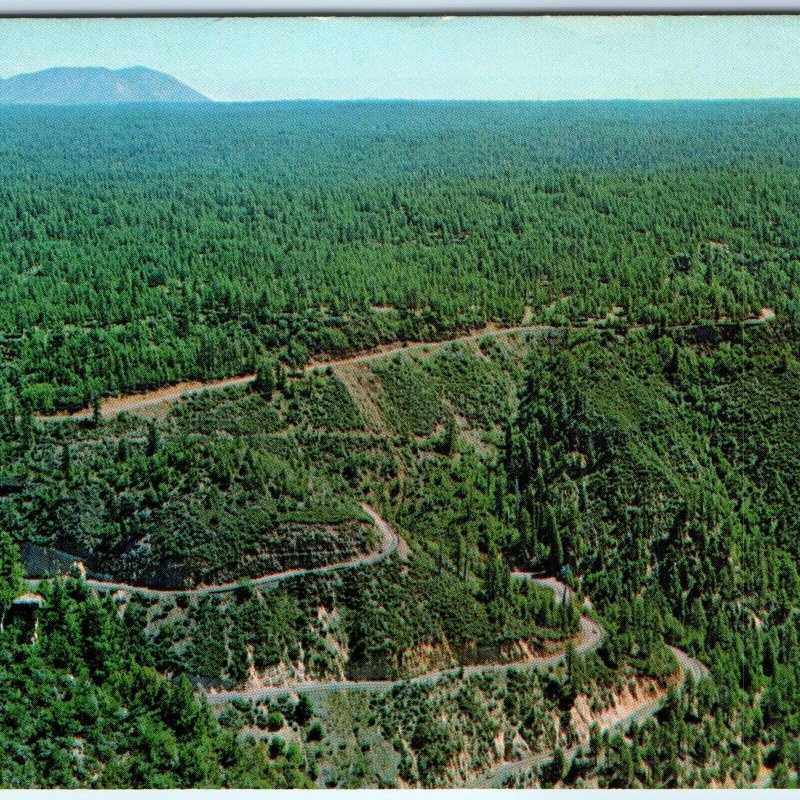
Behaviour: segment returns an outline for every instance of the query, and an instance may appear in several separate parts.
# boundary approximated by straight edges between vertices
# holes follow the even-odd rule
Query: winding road
[[[447,675],[468,675],[480,672],[505,672],[522,668],[545,669],[564,660],[565,652],[544,656],[536,656],[513,663],[474,665],[434,671],[409,679],[393,681],[304,681],[281,686],[225,691],[207,690],[205,694],[210,705],[219,705],[235,700],[260,700],[293,693],[325,694],[351,689],[379,692],[401,685],[433,683]],[[542,332],[582,326],[556,326],[539,324],[485,329],[443,341],[407,343],[338,359],[309,363],[304,369],[306,373],[325,368],[369,362],[413,351],[442,348],[450,344],[512,334]],[[257,376],[250,374],[207,383],[186,382],[145,393],[109,398],[102,401],[100,413],[103,418],[111,418],[123,412],[132,412],[200,393],[248,384]],[[368,565],[383,560],[397,550],[400,540],[390,525],[369,506],[362,503],[362,508],[370,517],[381,535],[381,548],[376,552],[317,568],[291,570],[246,580],[248,584],[263,588],[274,586],[288,579]],[[241,587],[243,580],[185,590],[167,590],[89,579],[86,584],[99,591],[136,592],[149,597],[170,598],[178,594],[201,595],[229,592]],[[469,783],[469,787],[489,787],[501,785],[515,776],[547,763],[553,756],[553,752],[545,752],[526,758],[501,764]],[[580,620],[580,637],[574,651],[581,654],[597,650],[606,634],[599,624],[583,615]],[[642,703],[636,710],[608,726],[607,730],[624,729],[633,722],[641,722],[658,712],[664,696]],[[774,319],[774,311],[765,307],[759,317],[736,322],[721,321],[668,326],[674,330],[736,324],[744,326],[762,324]],[[708,674],[702,663],[676,648],[671,648],[683,675],[691,673],[697,681]],[[513,573],[516,578],[530,580],[559,594],[562,602],[568,587],[553,577],[536,577],[529,573]],[[35,417],[40,422],[88,419],[93,415],[90,408],[71,413],[59,413]],[[563,753],[568,763],[586,742],[582,742]],[[28,579],[28,584],[35,588],[40,581]]]
[[[425,341],[386,346],[367,353],[360,353],[338,359],[311,362],[303,368],[306,373],[326,368],[370,362],[410,352],[429,349],[440,349],[451,344],[475,341],[488,337],[496,337],[520,333],[530,333],[585,328],[590,325],[560,325],[531,324],[499,328],[490,326],[471,333],[439,341]],[[133,412],[201,393],[250,384],[256,379],[255,373],[208,382],[184,382],[147,392],[106,398],[101,401],[100,416],[104,418],[112,418],[123,412]],[[774,310],[764,307],[759,316],[737,322],[724,320],[713,322],[681,324],[668,326],[669,330],[684,330],[714,326],[725,326],[736,325],[749,326],[766,323],[775,318]],[[61,412],[35,416],[36,422],[59,422],[69,420],[81,421],[93,417],[93,409],[85,408],[74,412]],[[629,329],[649,327],[645,325],[629,325]]]
[[[288,570],[251,579],[242,579],[226,583],[179,590],[164,590],[125,583],[86,579],[87,586],[101,592],[129,592],[157,599],[172,599],[178,595],[200,596],[234,591],[246,584],[261,588],[270,588],[292,578],[329,573],[344,569],[367,566],[384,560],[397,550],[401,540],[390,524],[365,502],[360,506],[372,520],[381,537],[381,547],[378,551],[316,568]],[[349,689],[359,689],[369,691],[384,691],[405,683],[430,684],[447,675],[461,674],[468,675],[486,671],[505,672],[514,669],[535,667],[541,669],[558,664],[565,658],[565,653],[561,652],[500,664],[483,664],[463,666],[433,671],[410,679],[391,681],[386,680],[368,681],[347,680],[339,681],[306,681],[281,686],[227,691],[206,691],[209,702],[216,705],[239,699],[264,699],[296,692],[323,694]],[[579,655],[598,649],[606,633],[599,624],[583,615],[580,619],[580,631],[575,650]],[[554,592],[562,603],[570,589],[554,577],[535,577],[531,573],[513,572],[512,577],[531,581]],[[25,580],[30,588],[35,589],[46,579],[29,579]]]
[[[386,680],[300,681],[284,685],[225,691],[205,690],[208,705],[217,706],[236,700],[253,701],[267,700],[298,693],[320,696],[346,690],[359,690],[369,692],[384,692],[398,686],[433,684],[445,676],[468,675],[487,672],[500,673],[523,669],[545,669],[565,661],[566,651],[546,656],[534,656],[523,660],[500,664],[479,664],[432,671],[410,679]],[[548,751],[518,760],[500,764],[467,784],[468,788],[488,788],[500,786],[515,776],[546,764],[553,756],[553,751]],[[583,615],[580,620],[580,635],[574,652],[584,654],[597,650],[605,638],[605,630],[596,622]],[[658,697],[644,701],[633,711],[602,730],[623,730],[633,723],[639,723],[656,714],[663,704],[664,694]],[[697,682],[708,674],[707,669],[697,660],[675,647],[670,647],[680,668],[680,681],[690,672]],[[554,577],[537,577],[527,572],[513,572],[512,577],[533,582],[554,592],[559,602],[563,602],[570,590],[566,585]],[[566,762],[570,761],[587,742],[583,741],[564,751]],[[388,529],[388,524],[378,518]]]
[[[476,664],[432,671],[409,679],[385,680],[300,681],[284,685],[235,690],[204,690],[209,705],[221,705],[236,700],[266,700],[294,693],[303,693],[317,696],[354,689],[370,692],[383,692],[402,685],[430,685],[446,676],[486,673],[506,673],[512,670],[529,669],[543,670],[563,662],[567,651],[498,664]],[[361,507],[371,519],[381,536],[381,548],[375,552],[316,568],[289,570],[246,580],[249,584],[262,588],[275,586],[288,579],[369,565],[385,559],[397,550],[401,540],[392,527],[368,504],[362,502]],[[124,591],[161,599],[172,598],[179,594],[199,596],[234,591],[243,585],[243,580],[183,590],[161,590],[128,584],[88,579],[86,585],[98,591],[109,592]],[[552,758],[553,752],[544,752],[517,761],[500,764],[468,785],[489,787],[500,785],[513,776],[544,764]],[[586,654],[600,648],[606,633],[600,624],[584,615],[580,619],[580,630],[575,647],[576,654]],[[662,704],[663,696],[642,703],[634,712],[608,726],[609,730],[627,727],[631,722],[640,722],[656,713]],[[555,593],[559,602],[564,602],[570,589],[555,577],[539,577],[527,572],[513,572],[512,577],[519,580],[529,580]],[[690,671],[697,681],[707,674],[706,668],[698,661],[677,648],[671,647],[683,675]],[[568,762],[578,751],[580,744],[564,752]],[[37,589],[42,579],[27,579],[28,585]]]

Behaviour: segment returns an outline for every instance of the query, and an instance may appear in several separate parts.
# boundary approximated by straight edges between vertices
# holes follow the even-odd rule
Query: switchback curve
[[[515,761],[502,763],[466,784],[467,788],[498,788],[514,776],[545,765],[553,758],[554,751],[550,750]],[[634,711],[601,730],[623,730],[633,723],[640,724],[657,713],[663,704],[665,694],[642,703]],[[703,664],[680,649],[669,646],[679,665],[682,678],[691,673],[696,682],[707,676],[709,672]],[[583,741],[564,751],[565,762],[569,763],[582,747],[586,746],[587,742]]]
[[[401,685],[429,685],[448,675],[467,675],[489,672],[499,673],[525,669],[545,669],[563,662],[567,655],[566,651],[544,656],[534,656],[523,660],[499,664],[478,664],[433,671],[410,679],[368,681],[304,681],[281,686],[225,691],[206,690],[204,694],[209,705],[220,705],[236,700],[262,700],[298,693],[318,695],[353,689],[371,692],[383,692]],[[362,502],[361,507],[370,517],[381,535],[382,547],[377,552],[322,567],[276,573],[247,581],[251,585],[263,588],[274,586],[288,579],[313,574],[321,574],[380,562],[396,551],[401,541],[394,529],[368,504]],[[149,597],[170,598],[182,593],[198,596],[228,592],[240,588],[244,582],[240,581],[185,590],[159,590],[122,583],[105,582],[89,579],[86,585],[98,591],[116,591],[137,592]],[[517,761],[502,764],[469,783],[469,787],[494,786],[510,777],[547,762],[554,755],[549,751]],[[586,654],[599,648],[607,634],[599,623],[583,615],[580,619],[580,634],[575,649],[576,654]],[[538,577],[528,572],[513,572],[512,577],[533,582],[555,593],[559,602],[564,602],[570,589],[555,577]],[[608,730],[627,727],[632,722],[640,722],[656,713],[662,704],[663,697],[643,703],[633,712],[609,726]],[[700,662],[675,647],[670,647],[684,675],[691,672],[696,681],[707,675],[707,670]],[[571,759],[580,747],[580,743],[565,753],[567,760]],[[28,579],[29,587],[38,587],[40,580]]]
[[[373,508],[366,503],[362,503],[361,508],[370,517],[381,536],[381,545],[379,550],[327,565],[312,568],[288,570],[255,578],[246,578],[224,583],[185,589],[171,589],[165,590],[119,582],[112,582],[93,579],[85,579],[87,586],[101,592],[115,592],[119,591],[138,594],[155,599],[171,599],[178,595],[200,596],[230,592],[248,585],[260,588],[270,588],[289,579],[316,574],[323,574],[345,569],[360,567],[376,563],[385,559],[397,550],[400,539],[391,526],[377,514]],[[26,579],[30,588],[37,588],[41,582],[49,579]]]

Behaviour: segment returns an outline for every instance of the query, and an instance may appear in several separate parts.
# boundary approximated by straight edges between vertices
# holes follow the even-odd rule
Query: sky
[[[494,100],[639,99],[800,97],[800,16],[624,17],[454,17],[400,18],[307,17],[277,18],[0,19],[0,74],[2,78],[55,66],[101,66],[116,68],[141,65],[170,74],[213,99],[225,101],[380,98]]]

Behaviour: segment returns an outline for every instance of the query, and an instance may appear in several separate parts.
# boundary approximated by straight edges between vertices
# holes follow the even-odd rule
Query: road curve
[[[410,352],[432,348],[441,348],[454,343],[476,341],[486,337],[496,337],[518,333],[527,333],[586,328],[590,325],[573,324],[565,325],[529,324],[501,328],[487,327],[472,333],[443,340],[427,342],[416,342],[386,347],[373,352],[357,354],[339,359],[313,361],[304,367],[304,373],[327,368],[368,362]],[[218,390],[252,383],[256,377],[253,373],[209,382],[184,382],[147,392],[107,398],[101,402],[100,417],[111,418],[123,412],[133,412],[204,392]],[[738,325],[749,326],[766,323],[775,318],[774,310],[765,307],[759,316],[737,322],[724,320],[715,322],[680,324],[666,327],[671,330],[684,330],[719,325]],[[59,412],[34,417],[37,422],[58,422],[70,420],[78,421],[92,418],[93,412],[89,407],[73,412]],[[633,324],[628,329],[648,327],[640,324]]]
[[[495,788],[502,787],[504,783],[514,776],[542,766],[551,760],[554,753],[550,750],[512,762],[503,763],[465,784],[469,788]],[[662,706],[666,692],[659,697],[643,703],[632,712],[603,729],[609,731],[626,729],[633,723],[641,724],[647,719],[657,713]],[[680,667],[682,680],[690,672],[696,682],[708,676],[708,671],[702,663],[677,648],[669,646]],[[570,762],[582,747],[586,747],[587,741],[583,741],[563,751],[566,763]]]
[[[397,550],[400,540],[391,526],[377,514],[373,508],[365,503],[360,506],[372,520],[381,537],[381,546],[378,551],[331,564],[313,568],[288,570],[251,579],[247,578],[225,583],[186,589],[178,589],[162,590],[144,586],[91,579],[84,580],[88,587],[104,592],[122,591],[159,599],[173,598],[179,594],[198,596],[226,593],[240,588],[245,584],[261,588],[269,588],[289,579],[316,574],[323,574],[345,569],[360,567],[376,563],[385,559]],[[49,579],[27,579],[27,584],[32,588],[37,588],[41,582]]]
[[[304,681],[281,686],[225,691],[207,690],[206,698],[210,705],[218,705],[235,700],[263,700],[295,693],[319,695],[354,689],[370,692],[383,692],[402,685],[427,685],[435,682],[445,676],[461,674],[465,676],[488,672],[500,673],[522,669],[543,669],[561,663],[565,657],[565,651],[550,655],[530,657],[526,659],[500,664],[482,664],[454,667],[425,673],[414,678],[395,680]],[[584,616],[580,620],[580,634],[574,651],[580,655],[598,649],[605,636],[605,630],[597,623]],[[531,580],[541,586],[555,592],[560,603],[570,589],[553,577],[537,578],[528,573],[511,573],[514,577]]]

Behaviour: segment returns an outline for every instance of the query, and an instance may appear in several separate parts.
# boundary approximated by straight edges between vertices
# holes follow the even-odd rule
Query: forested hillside
[[[285,104],[125,110],[13,109],[0,120],[0,628],[1,784],[10,786],[187,787],[221,786],[432,787],[471,785],[676,788],[795,784],[800,770],[800,549],[800,344],[798,320],[800,102],[641,104]],[[190,384],[114,415],[102,413],[101,396],[249,373],[255,380],[199,393]],[[43,415],[88,406],[83,417]]]
[[[0,602],[6,626],[0,629],[0,699],[0,782],[4,788],[148,788],[274,787],[305,788],[311,786],[302,754],[296,747],[282,754],[270,754],[265,744],[243,741],[219,726],[206,705],[197,703],[187,679],[171,682],[154,670],[152,657],[142,642],[141,633],[119,616],[111,598],[100,599],[76,581],[58,581],[46,587],[34,637],[26,627],[8,623],[8,600],[22,589],[12,566],[19,555],[6,535],[0,536]]]

